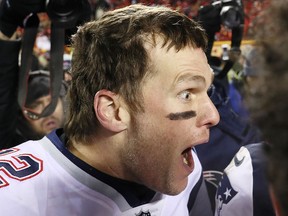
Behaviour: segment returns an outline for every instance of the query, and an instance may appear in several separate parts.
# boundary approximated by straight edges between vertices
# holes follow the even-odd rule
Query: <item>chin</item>
[[[44,133],[47,134],[58,128],[58,126],[53,126],[55,127],[48,127],[44,129]]]

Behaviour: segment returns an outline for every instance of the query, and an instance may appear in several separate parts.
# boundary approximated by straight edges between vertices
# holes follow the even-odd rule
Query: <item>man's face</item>
[[[194,170],[194,162],[191,152],[191,148],[199,144],[206,143],[209,138],[209,128],[219,122],[219,115],[216,109],[212,103],[207,93],[213,79],[213,74],[208,64],[204,52],[200,49],[195,49],[188,47],[177,52],[172,47],[168,52],[159,45],[149,52],[156,72],[144,81],[143,92],[144,100],[143,102],[144,112],[135,114],[132,118],[131,124],[128,130],[128,143],[123,150],[124,162],[128,168],[127,172],[130,179],[160,192],[173,195],[179,193],[185,189],[188,179],[188,175]]]
[[[43,136],[44,136],[49,133],[53,130],[59,128],[63,126],[64,116],[63,105],[61,100],[59,97],[56,108],[52,114],[46,117],[40,118],[36,120],[33,120],[29,118],[26,118],[32,128],[38,135]],[[34,113],[41,114],[47,105],[48,106],[51,101],[51,97],[52,96],[48,95],[39,98],[30,105],[29,105],[28,109],[34,112]]]

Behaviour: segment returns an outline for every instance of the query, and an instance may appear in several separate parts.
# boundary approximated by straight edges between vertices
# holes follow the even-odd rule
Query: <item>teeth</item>
[[[187,166],[188,164],[188,160],[185,158],[188,156],[186,152],[183,156],[185,157],[183,157],[183,161]]]
[[[186,158],[183,158],[183,162],[187,165],[188,165],[188,162]]]

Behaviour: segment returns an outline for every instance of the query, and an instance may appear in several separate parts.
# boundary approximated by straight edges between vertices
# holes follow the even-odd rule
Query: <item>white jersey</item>
[[[108,184],[101,180],[100,175],[98,171],[70,153],[66,148],[56,133],[55,131],[51,134],[38,141],[29,141],[13,148],[0,151],[0,215],[3,216],[45,216],[108,216],[113,215],[142,216],[149,215],[154,216],[191,215],[191,211],[187,207],[188,202],[192,206],[191,202],[197,202],[197,192],[191,200],[191,193],[200,181],[202,168],[196,155],[192,150],[195,164],[195,168],[193,172],[189,177],[189,182],[185,190],[177,196],[171,196],[155,193],[151,200],[147,203],[132,207],[127,201],[127,194],[120,189],[116,189]],[[202,204],[204,209],[208,207]],[[205,216],[205,214],[198,216]]]
[[[269,188],[266,173],[266,165],[267,161],[263,149],[264,148],[263,143],[255,143],[241,147],[228,166],[225,168],[224,173],[218,187],[216,197],[216,207],[215,216],[276,216],[270,199]]]

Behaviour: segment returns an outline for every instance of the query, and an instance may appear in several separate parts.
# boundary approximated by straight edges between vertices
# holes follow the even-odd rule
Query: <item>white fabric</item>
[[[253,216],[253,169],[251,157],[249,152],[246,147],[241,147],[230,163],[226,168],[222,179],[220,182],[216,195],[216,207],[215,216]]]
[[[173,215],[182,216],[188,215],[187,204],[191,190],[199,180],[201,175],[201,166],[197,157],[192,150],[195,164],[195,168],[193,172],[190,176],[188,185],[182,193],[176,196],[157,195],[154,202],[133,208],[128,204],[122,195],[108,185],[95,178],[78,167],[62,154],[48,138],[44,137],[41,141],[29,141],[12,149],[0,151],[0,215],[3,216],[69,216],[116,216],[121,215],[134,216],[142,212],[149,211],[154,216],[162,215],[165,216]]]

